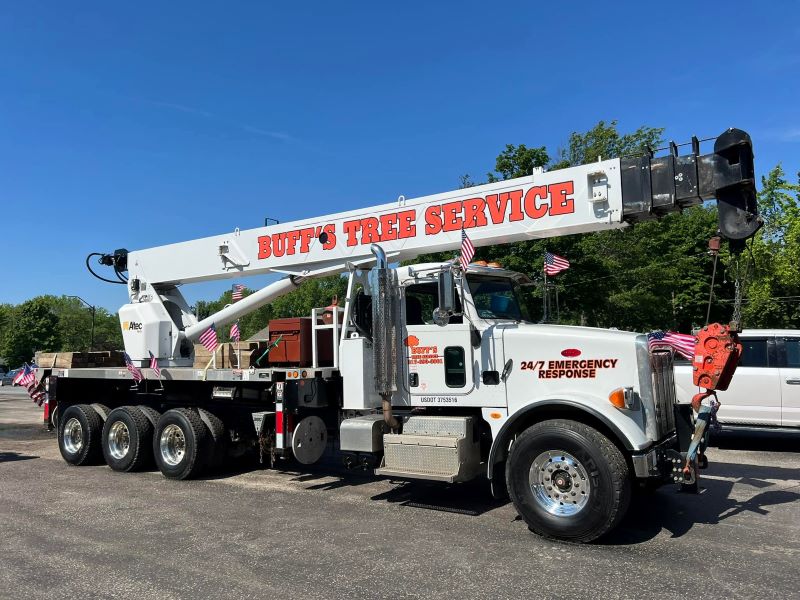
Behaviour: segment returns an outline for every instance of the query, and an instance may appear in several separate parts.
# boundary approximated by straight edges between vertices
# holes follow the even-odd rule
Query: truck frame
[[[391,477],[456,483],[486,476],[497,496],[508,494],[530,529],[544,536],[579,542],[592,541],[612,529],[626,512],[634,485],[676,481],[687,487],[697,486],[694,468],[688,478],[678,476],[694,428],[691,407],[676,404],[671,352],[650,352],[645,335],[620,331],[533,323],[520,303],[520,287],[533,283],[525,276],[494,265],[462,264],[456,261],[398,266],[425,253],[459,249],[465,234],[477,246],[618,228],[717,198],[721,232],[736,249],[758,229],[751,141],[745,132],[731,128],[715,139],[714,152],[701,156],[696,138],[689,154],[681,155],[673,143],[668,154],[616,158],[490,184],[333,215],[130,252],[121,249],[100,257],[126,286],[130,301],[119,312],[130,368],[50,368],[38,365],[64,461],[75,466],[104,461],[116,471],[134,471],[155,464],[167,478],[193,478],[229,459],[256,452],[267,465],[288,459],[311,465],[333,446],[348,466]],[[194,342],[210,329],[224,325],[296,288],[304,279],[343,272],[349,278],[344,306],[315,309],[310,317],[312,352],[308,362],[241,368],[194,368]],[[287,276],[199,321],[179,291],[180,284],[269,273]],[[144,375],[140,382],[131,375],[136,368]]]

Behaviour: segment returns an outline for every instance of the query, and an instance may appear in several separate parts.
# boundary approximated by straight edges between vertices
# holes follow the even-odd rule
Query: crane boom
[[[119,312],[124,328],[145,320],[158,324],[158,340],[148,340],[152,347],[171,346],[170,357],[175,357],[180,345],[198,337],[208,326],[225,324],[293,289],[298,278],[335,273],[371,260],[370,245],[379,243],[391,261],[409,260],[425,253],[458,249],[465,231],[475,247],[619,228],[638,221],[649,219],[715,198],[719,201],[720,232],[735,244],[753,235],[760,225],[756,207],[752,145],[747,133],[731,128],[715,139],[714,152],[702,156],[695,137],[690,154],[680,156],[674,143],[668,156],[655,158],[651,153],[642,156],[615,158],[547,172],[537,168],[531,175],[412,199],[401,197],[396,201],[366,208],[214,236],[131,252],[121,250],[105,258],[119,270],[128,270],[130,303]],[[198,323],[176,286],[180,284],[273,273],[291,276],[252,295],[246,303],[228,307]],[[187,356],[188,348],[184,347],[180,355]]]

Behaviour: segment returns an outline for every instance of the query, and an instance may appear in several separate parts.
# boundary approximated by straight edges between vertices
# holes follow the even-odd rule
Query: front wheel
[[[628,466],[624,456],[608,438],[593,428],[575,421],[556,419],[535,424],[519,435],[512,445],[506,469],[509,493],[517,511],[533,531],[545,537],[575,542],[588,542],[594,540],[613,529],[625,514],[631,496],[631,486]]]

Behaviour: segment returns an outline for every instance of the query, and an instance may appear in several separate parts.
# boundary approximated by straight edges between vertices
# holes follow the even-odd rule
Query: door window
[[[466,384],[466,376],[465,355],[464,348],[460,347],[446,347],[444,351],[445,382],[448,387],[464,387]]]
[[[800,368],[800,338],[784,338],[784,342],[786,361],[786,368]]]
[[[746,338],[742,340],[743,351],[739,363],[739,367],[769,367],[770,365],[767,338]]]
[[[411,285],[406,288],[405,293],[406,325],[434,325],[433,313],[438,304],[438,285],[436,281],[427,283]],[[450,324],[458,324],[463,322],[461,315],[453,315],[450,320]],[[460,302],[457,296],[456,301],[456,308],[457,312],[461,312]]]

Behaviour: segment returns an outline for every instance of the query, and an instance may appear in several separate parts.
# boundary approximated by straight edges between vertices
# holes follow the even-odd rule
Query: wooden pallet
[[[91,352],[62,352],[56,353],[36,352],[35,359],[37,365],[43,368],[83,368],[106,367],[125,367],[124,353],[120,351],[95,351]]]

